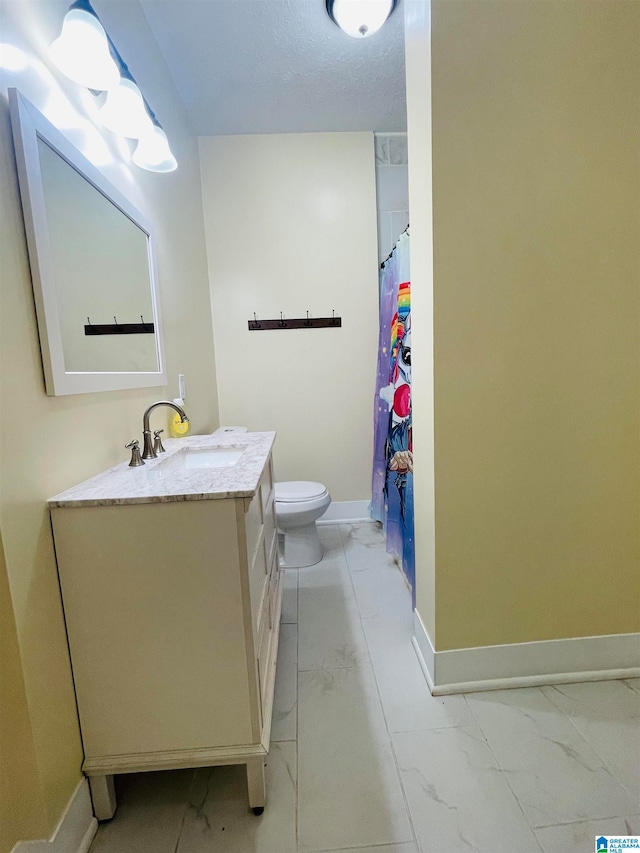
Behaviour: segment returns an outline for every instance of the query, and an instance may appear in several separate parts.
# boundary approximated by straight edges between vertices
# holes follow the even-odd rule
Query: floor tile
[[[301,671],[329,668],[361,666],[369,664],[369,656],[359,615],[355,602],[351,603],[329,591],[318,590],[302,590],[300,594],[300,618],[298,648],[298,666]]]
[[[329,524],[327,525],[321,525],[317,526],[318,536],[322,546],[323,554],[323,558],[330,557],[337,555],[344,558],[343,546],[340,526],[337,524]]]
[[[341,524],[340,527],[343,541],[346,547],[350,543],[356,542],[377,545],[385,546],[385,538],[383,529],[381,523],[370,521],[372,522],[361,522]]]
[[[354,571],[352,575],[353,587],[362,620],[382,616],[401,616],[412,611],[411,593],[406,584],[399,567],[394,563],[390,565],[374,567],[364,571]]]
[[[343,540],[344,552],[351,572],[358,572],[379,567],[398,567],[393,555],[387,553],[384,540],[380,538],[380,532],[357,532],[345,533],[343,529]]]
[[[299,674],[298,720],[299,842],[301,852],[411,841],[413,837],[371,667],[304,672]]]
[[[297,623],[298,619],[298,569],[284,569],[284,576],[281,621],[283,623]]]
[[[393,734],[393,741],[414,826],[422,851],[432,851],[493,853],[498,850],[507,853],[535,853],[539,847],[522,811],[497,764],[478,726]]]
[[[174,853],[296,853],[295,803],[296,799],[296,748],[294,743],[272,743],[266,766],[268,800],[263,815],[255,816],[249,809],[244,765],[198,769],[189,807],[186,814],[179,844]]]
[[[358,572],[365,572],[371,569],[385,568],[398,570],[398,565],[394,557],[386,552],[384,546],[356,541],[344,546],[344,552],[350,570],[354,575]]]
[[[297,624],[281,624],[280,632],[272,717],[271,736],[271,741],[290,741],[296,739],[297,727]]]
[[[466,697],[469,706],[533,827],[540,827],[633,813],[635,801],[613,776],[590,746],[565,715],[559,715],[556,707],[538,687],[471,694]]]
[[[341,529],[339,523],[333,523],[329,524],[317,524],[317,530],[319,538],[323,543],[327,541],[334,540],[342,541]]]
[[[323,559],[338,556],[344,559],[344,552],[342,542],[340,538],[331,537],[331,538],[320,538],[323,554]],[[301,569],[303,572],[305,569]]]
[[[411,641],[413,620],[410,610],[405,618],[376,618],[364,620],[363,627],[389,731],[396,732],[457,726],[473,725],[475,721],[462,695],[436,697],[431,695]]]
[[[600,681],[543,687],[542,691],[549,700],[568,716],[613,775],[636,797],[636,801],[640,804],[640,695],[621,681]]]
[[[329,588],[347,598],[353,598],[353,589],[343,549],[341,548],[330,554],[325,554],[321,562],[315,565],[298,570],[298,589]]]
[[[342,561],[330,561],[320,570],[308,569],[299,579],[300,586],[298,598],[299,616],[298,649],[298,668],[302,670],[366,665],[370,662],[359,613],[351,586],[348,571]]]
[[[629,816],[624,817],[627,834],[640,836],[640,813]]]
[[[116,791],[118,807],[112,820],[101,823],[89,853],[174,853],[183,819],[188,806],[190,793],[195,774],[194,769],[151,773],[129,774],[116,777]]]
[[[573,823],[543,828],[535,830],[536,835],[544,853],[591,853],[595,848],[595,838],[602,835],[625,835],[636,834],[631,832],[630,822],[621,818],[606,818],[596,821]]]

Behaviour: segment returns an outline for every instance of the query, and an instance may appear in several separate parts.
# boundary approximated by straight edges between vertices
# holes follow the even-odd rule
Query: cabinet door
[[[106,756],[219,747],[252,742],[253,734],[249,701],[243,596],[235,501],[214,500],[116,506],[57,509],[52,511],[56,550],[86,760]]]

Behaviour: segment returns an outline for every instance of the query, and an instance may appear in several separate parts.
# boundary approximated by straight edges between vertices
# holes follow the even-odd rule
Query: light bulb
[[[113,132],[129,138],[139,139],[149,133],[152,128],[152,122],[145,106],[143,98],[136,84],[131,80],[123,77],[117,87],[109,91],[104,105],[99,112],[99,118],[103,125]]]
[[[177,162],[170,149],[166,135],[160,126],[154,124],[150,133],[141,138],[132,156],[133,162],[139,167],[150,171],[161,172],[169,172],[177,169]]]
[[[378,31],[388,18],[395,4],[395,0],[328,0],[327,5],[328,12],[337,25],[348,35],[358,38],[368,37]]]
[[[51,58],[59,70],[76,83],[91,89],[103,91],[117,86],[120,76],[118,68],[111,55],[105,30],[95,16],[81,9],[71,9],[65,16],[60,37],[53,42],[50,48]]]

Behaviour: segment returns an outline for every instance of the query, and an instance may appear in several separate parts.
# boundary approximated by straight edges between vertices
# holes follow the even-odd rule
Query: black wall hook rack
[[[309,313],[307,310],[305,318],[286,319],[280,311],[280,319],[259,320],[254,312],[254,319],[248,321],[248,331],[287,329],[320,328],[337,328],[342,326],[342,318],[335,316],[334,310],[331,317],[313,318],[309,317]]]
[[[154,322],[145,322],[142,314],[140,318],[141,323],[128,323],[120,324],[114,315],[114,324],[92,324],[89,316],[87,322],[84,327],[84,334],[87,336],[135,334],[153,334],[155,330]]]

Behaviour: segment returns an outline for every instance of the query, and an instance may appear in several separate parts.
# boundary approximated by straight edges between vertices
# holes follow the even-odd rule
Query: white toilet
[[[314,565],[322,559],[323,554],[315,523],[327,510],[331,502],[330,494],[324,485],[316,482],[300,481],[274,483],[276,517],[281,547],[280,565],[287,568],[301,568]],[[219,435],[248,432],[246,426],[221,426],[212,435]]]
[[[323,553],[316,526],[316,522],[327,510],[331,502],[331,496],[324,485],[316,482],[297,481],[275,483],[275,505],[278,530],[283,538],[283,546],[281,556],[281,566],[288,568],[301,568],[314,565],[322,559]]]

